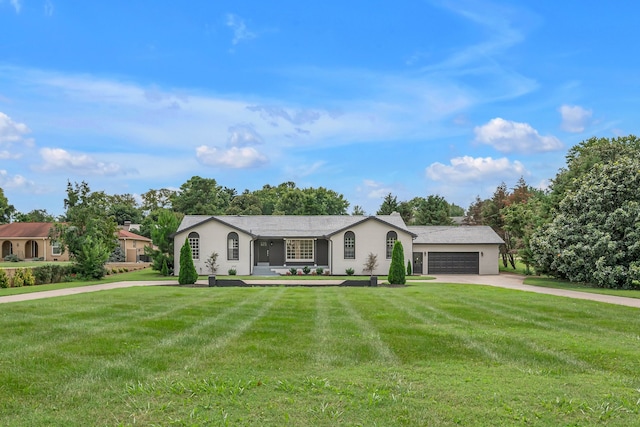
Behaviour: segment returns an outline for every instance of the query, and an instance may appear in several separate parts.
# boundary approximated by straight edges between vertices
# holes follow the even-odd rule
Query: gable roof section
[[[145,241],[151,242],[151,239],[148,238],[131,232],[126,230],[119,229],[118,232],[118,238],[121,239]]]
[[[175,234],[181,233],[209,221],[217,221],[254,237],[269,238],[281,237],[288,238],[307,238],[325,236],[329,236],[368,220],[376,220],[415,236],[406,226],[400,215],[378,216],[321,215],[311,216],[278,215],[236,216],[231,215],[213,216],[186,215]]]
[[[15,222],[13,223],[0,225],[0,238],[48,238],[50,230],[54,223],[22,222]]]
[[[409,226],[408,228],[417,235],[414,244],[504,244],[504,242],[491,227],[487,226]]]

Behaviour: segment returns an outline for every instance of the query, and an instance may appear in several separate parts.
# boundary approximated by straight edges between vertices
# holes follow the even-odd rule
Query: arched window
[[[191,249],[192,254],[192,258],[195,260],[199,260],[199,252],[200,248],[199,243],[199,234],[195,232],[191,232],[188,236],[189,245]]]
[[[391,259],[394,245],[397,239],[397,233],[394,231],[389,231],[386,236],[386,257],[387,259]]]
[[[228,234],[228,243],[227,250],[228,248],[227,259],[230,260],[239,260],[239,238],[237,233],[232,232]]]
[[[344,259],[355,259],[355,234],[351,231],[347,231],[344,235]]]

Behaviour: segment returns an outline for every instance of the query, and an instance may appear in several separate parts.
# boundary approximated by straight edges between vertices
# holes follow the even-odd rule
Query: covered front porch
[[[322,238],[259,238],[254,241],[253,247],[254,261],[252,267],[252,275],[286,275],[293,268],[301,272],[305,267],[310,270],[308,274],[318,274],[317,269],[322,268],[323,274],[330,269],[329,260],[329,240]]]

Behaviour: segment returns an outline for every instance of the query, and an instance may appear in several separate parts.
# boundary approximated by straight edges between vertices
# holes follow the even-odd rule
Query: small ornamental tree
[[[169,276],[169,272],[167,263],[166,259],[164,259],[162,264],[161,273],[164,276]]]
[[[180,250],[180,268],[178,281],[180,285],[190,284],[194,284],[198,277],[193,261],[191,248],[187,239]]]
[[[215,274],[217,271],[218,267],[217,262],[218,254],[217,252],[213,252],[207,259],[205,263],[206,266],[209,270],[211,274]]]
[[[403,247],[400,241],[396,240],[394,244],[390,268],[388,276],[388,280],[390,284],[403,285],[406,283],[404,260],[404,254]]]
[[[373,273],[373,272],[378,265],[377,258],[377,254],[374,254],[370,252],[368,255],[366,260],[364,264],[364,271],[368,272],[372,277]]]
[[[407,276],[411,276],[412,274],[412,269],[411,260],[408,260],[407,264],[406,273]]]

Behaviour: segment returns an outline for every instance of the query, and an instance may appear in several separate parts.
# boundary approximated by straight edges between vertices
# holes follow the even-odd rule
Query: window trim
[[[285,262],[315,262],[315,239],[285,239]],[[303,257],[301,256],[305,254],[310,254],[310,258]],[[295,252],[294,256],[299,256],[297,257],[290,257],[291,252]]]
[[[398,239],[398,234],[394,231],[392,230],[387,232],[386,237],[386,259],[390,259],[392,258],[393,248],[395,244],[395,243]]]
[[[346,231],[343,238],[344,240],[344,259],[350,259],[348,260],[356,259],[356,242],[355,233],[352,231]]]
[[[196,232],[190,232],[187,238],[192,254],[192,259],[195,260],[199,260],[200,258],[200,237],[198,233]]]
[[[54,256],[58,256],[62,255],[62,246],[60,242],[56,240],[51,240],[51,254]],[[57,252],[56,250],[57,248]]]
[[[232,261],[239,261],[239,238],[238,233],[234,232],[229,232],[227,238],[227,260]]]

